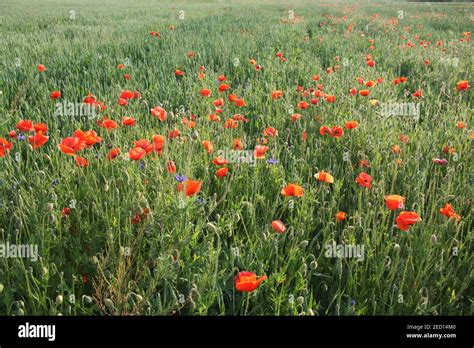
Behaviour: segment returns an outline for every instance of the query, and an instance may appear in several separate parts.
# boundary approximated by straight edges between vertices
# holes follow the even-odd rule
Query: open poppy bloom
[[[418,222],[422,221],[418,214],[416,212],[412,212],[402,211],[396,219],[396,226],[400,229],[404,231],[408,231],[409,227],[414,224]]]
[[[102,138],[98,136],[96,132],[92,130],[84,132],[80,130],[76,130],[73,135],[78,138],[86,142],[86,148],[90,148],[91,147],[97,143],[100,143],[102,140]]]
[[[367,96],[370,94],[370,90],[364,89],[365,90],[360,90],[359,93],[359,95],[366,97]]]
[[[260,145],[256,145],[254,149],[254,157],[257,159],[261,159],[265,158],[265,154],[268,150],[269,148],[268,146]]]
[[[456,221],[460,221],[461,218],[460,215],[456,214],[451,204],[447,203],[446,203],[444,207],[440,209],[440,213],[445,216],[449,218],[448,219],[452,218]]]
[[[222,168],[221,168],[216,171],[216,176],[220,178],[226,177],[228,173],[228,168],[226,167]]]
[[[235,286],[236,290],[243,292],[251,292],[257,289],[261,282],[267,279],[265,275],[261,277],[257,277],[255,273],[251,272],[243,271],[245,272],[239,272],[236,278],[235,279]]]
[[[165,109],[159,106],[153,107],[155,108],[150,109],[150,113],[154,116],[158,118],[159,120],[163,122],[165,121],[167,117],[167,113]]]
[[[283,222],[279,220],[275,220],[273,221],[272,222],[272,227],[276,232],[281,234],[282,233],[286,231],[286,227],[283,223]]]
[[[463,81],[459,81],[457,84],[457,89],[458,91],[462,91],[467,90],[470,86],[468,82],[469,81],[464,80]]]
[[[212,142],[208,140],[204,140],[202,143],[202,144],[205,149],[209,154],[213,152],[213,146]]]
[[[20,120],[17,124],[17,129],[20,131],[25,132],[29,132],[34,131],[34,126],[32,121],[28,120]]]
[[[370,188],[372,186],[371,181],[372,180],[371,176],[364,172],[363,172],[359,174],[360,175],[356,178],[356,182],[361,186],[366,188]]]
[[[289,184],[281,190],[281,194],[286,197],[291,196],[298,197],[302,197],[304,194],[304,190],[302,187],[295,183],[296,184]]]
[[[278,90],[276,90],[272,92],[272,99],[275,100],[280,98],[283,97],[284,93],[285,92]]]
[[[200,91],[200,95],[204,97],[210,97],[211,95],[211,90],[209,89],[201,89]]]
[[[350,121],[349,121],[345,123],[345,128],[349,130],[351,129],[355,129],[358,125],[358,122],[354,120]]]
[[[223,157],[217,157],[212,160],[212,163],[215,165],[223,165],[227,164],[227,160]]]
[[[4,157],[5,155],[5,151],[10,151],[12,147],[12,143],[7,141],[6,139],[2,138],[0,138],[0,157]]]
[[[76,164],[80,167],[87,167],[89,164],[88,160],[84,158],[79,156],[75,156],[75,160]]]
[[[114,121],[104,116],[101,120],[99,120],[96,122],[98,126],[104,128],[108,130],[115,129],[118,127],[118,124]]]
[[[110,150],[107,156],[107,160],[111,160],[115,159],[119,154],[120,156],[121,151],[120,148],[114,148]]]
[[[331,184],[334,183],[334,179],[332,175],[323,171],[316,173],[314,176],[316,180],[324,182]]]
[[[191,196],[197,194],[201,189],[202,183],[201,181],[188,179],[186,181],[178,183],[178,192],[185,192],[186,196]]]
[[[346,220],[346,216],[347,216],[345,212],[344,212],[341,211],[336,214],[335,215],[336,220],[338,221],[342,221]]]
[[[136,120],[134,118],[125,116],[125,117],[122,118],[122,125],[127,126],[135,126],[136,124]]]
[[[164,136],[160,135],[154,135],[152,139],[153,144],[152,148],[155,153],[160,154],[161,154],[163,149],[165,138]]]
[[[29,143],[33,148],[34,149],[38,148],[42,146],[48,141],[49,137],[44,135],[42,131],[38,131],[40,132],[36,132],[35,135],[32,135],[28,136],[28,139]]]
[[[169,160],[171,161],[168,161],[166,166],[167,170],[168,173],[172,174],[176,173],[176,166],[174,162],[175,161]]]
[[[228,84],[222,83],[218,88],[219,92],[223,92],[231,88],[230,87]]]
[[[38,72],[44,72],[46,69],[46,67],[42,64],[38,64],[37,67]]]
[[[422,92],[421,90],[417,90],[416,92],[411,95],[414,97],[422,97]]]
[[[62,153],[69,155],[73,155],[77,152],[83,150],[87,146],[86,142],[82,139],[77,137],[65,137],[58,146],[58,147]]]
[[[386,207],[390,210],[403,209],[404,207],[405,198],[399,195],[387,195],[383,198],[385,199]]]
[[[128,155],[130,159],[136,161],[142,159],[147,153],[142,147],[136,146],[130,150]]]
[[[273,127],[269,127],[264,130],[263,135],[266,136],[273,137],[278,135],[278,131]]]

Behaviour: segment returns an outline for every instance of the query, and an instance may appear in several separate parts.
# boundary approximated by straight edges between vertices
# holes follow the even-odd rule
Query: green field
[[[3,0],[0,9],[0,253],[0,315],[473,315],[473,156],[474,120],[471,108],[472,96],[473,49],[470,34],[474,28],[474,5],[462,4],[240,1],[174,2],[145,1]],[[94,130],[99,137],[71,156],[57,147],[65,138],[85,146],[75,130]],[[266,277],[253,292],[241,292],[236,279],[242,270]],[[202,182],[199,193],[187,196],[178,190],[182,176]],[[80,107],[90,93],[107,108],[88,115]],[[37,248],[38,259],[6,251],[13,246]],[[281,190],[294,182],[304,189],[304,196],[284,197]],[[328,256],[328,248],[347,245],[358,249],[358,255],[344,253]],[[401,195],[405,203],[389,211],[384,196]],[[364,187],[355,180],[363,171],[372,177],[371,187]],[[20,120],[47,124],[47,131],[29,128]],[[317,181],[315,173],[329,172],[335,182]],[[167,116],[161,120],[149,110],[161,105]],[[118,123],[116,129],[105,129],[103,116]],[[235,163],[235,154],[245,154],[252,163]],[[404,211],[416,213],[421,219],[403,221]],[[279,219],[287,229],[277,232],[271,224]],[[122,150],[115,160],[106,159],[111,149]],[[135,119],[135,126],[121,124],[125,116]],[[224,156],[228,164],[214,165],[213,159]],[[167,170],[169,160],[175,162],[176,174]],[[228,167],[227,175],[219,178],[215,171]],[[338,212],[346,212],[345,221],[335,219]],[[162,148],[151,140],[161,134]],[[448,202],[453,212],[439,212]],[[273,91],[283,91],[281,98],[272,98]],[[51,97],[53,90],[62,93],[56,100]],[[265,150],[256,160],[254,149]],[[348,121],[358,121],[355,128],[348,127]],[[231,88],[220,93],[223,82]],[[208,140],[214,148],[202,146]]]

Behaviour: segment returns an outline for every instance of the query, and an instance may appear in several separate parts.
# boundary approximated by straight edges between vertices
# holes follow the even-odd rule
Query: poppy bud
[[[56,298],[55,302],[57,305],[61,305],[63,302],[63,297],[62,295],[58,295]]]
[[[436,244],[438,240],[436,235],[434,233],[431,237],[431,242],[434,244]]]

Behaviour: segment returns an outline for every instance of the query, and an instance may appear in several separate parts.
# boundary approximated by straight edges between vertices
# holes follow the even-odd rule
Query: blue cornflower
[[[278,163],[278,160],[271,158],[267,160],[267,163],[273,165],[274,165]]]
[[[183,182],[186,181],[187,177],[178,173],[178,174],[175,175],[175,179],[179,182]]]

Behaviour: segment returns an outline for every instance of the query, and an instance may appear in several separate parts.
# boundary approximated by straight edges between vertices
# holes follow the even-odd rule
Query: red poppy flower
[[[356,178],[356,182],[361,186],[366,188],[370,188],[372,186],[371,181],[372,180],[371,176],[364,172],[363,172],[359,174],[360,175]]]
[[[286,197],[292,196],[295,197],[302,197],[304,194],[304,189],[300,186],[297,184],[289,184],[281,190],[281,194]]]
[[[52,91],[50,95],[50,98],[53,99],[57,99],[61,97],[61,92],[59,91]]]
[[[62,153],[69,155],[73,155],[77,152],[81,151],[82,150],[87,146],[86,142],[82,139],[77,137],[65,137],[58,146],[58,147]]]
[[[49,137],[44,135],[42,131],[38,131],[33,135],[28,136],[28,141],[29,143],[33,148],[34,149],[38,148],[42,146],[48,141]]]
[[[218,169],[216,172],[216,176],[220,178],[226,177],[228,173],[228,168],[226,167],[225,167]]]
[[[143,158],[147,153],[143,148],[136,146],[130,150],[128,155],[131,160],[137,161]]]
[[[257,277],[255,273],[251,272],[245,272],[247,271],[243,272],[239,272],[236,278],[235,279],[235,286],[236,290],[243,292],[251,292],[257,289],[261,282],[267,279],[265,275],[261,277]]]
[[[40,72],[45,72],[43,71],[47,70],[45,66],[42,64],[38,64],[37,66],[37,70]]]
[[[383,198],[385,199],[386,207],[390,210],[403,209],[404,207],[405,198],[399,195],[387,195]]]
[[[201,181],[189,179],[184,182],[179,183],[178,186],[178,192],[185,192],[186,196],[191,196],[197,194],[201,189],[202,183]]]
[[[120,148],[114,148],[110,150],[107,156],[107,160],[112,160],[119,156],[121,152]]]
[[[17,124],[17,128],[19,131],[26,132],[34,131],[34,126],[32,121],[28,120],[20,120]]]
[[[83,167],[87,167],[89,164],[88,160],[84,158],[79,156],[75,156],[75,161],[78,166]]]
[[[277,233],[281,234],[285,232],[286,231],[286,227],[282,221],[278,220],[274,220],[273,222],[272,220],[272,227]]]
[[[0,138],[0,157],[4,157],[5,155],[5,151],[10,151],[12,147],[12,143],[7,141],[6,139],[2,138]]]
[[[161,121],[163,122],[165,121],[167,117],[167,113],[165,109],[159,106],[155,106],[154,108],[150,110],[151,114],[156,117]]]
[[[168,161],[166,166],[167,170],[168,173],[172,174],[176,173],[176,166],[174,162],[170,160],[171,161]]]
[[[125,116],[124,118],[123,116],[121,123],[123,124],[121,125],[128,126],[135,126],[136,124],[136,120],[133,118]]]
[[[211,95],[211,90],[209,89],[201,89],[200,91],[200,95],[204,97],[210,97]]]
[[[418,214],[416,212],[412,212],[402,211],[396,219],[396,226],[400,229],[404,231],[408,231],[409,227],[414,224],[418,222],[422,221]]]
[[[440,209],[440,213],[443,215],[448,217],[449,219],[452,218],[456,221],[460,221],[461,218],[460,215],[456,214],[451,204],[447,203],[446,203],[444,207]]]

